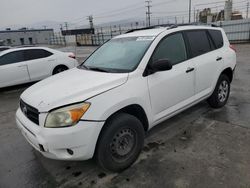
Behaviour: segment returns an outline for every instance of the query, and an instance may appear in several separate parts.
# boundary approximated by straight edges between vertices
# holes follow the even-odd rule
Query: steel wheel
[[[145,134],[143,126],[139,119],[132,115],[124,113],[118,113],[113,115],[105,124],[98,141],[96,150],[95,154],[95,158],[100,166],[105,169],[110,171],[117,172],[123,171],[134,163],[139,155],[143,147],[144,143],[144,138]]]
[[[223,83],[222,81],[219,87],[218,96],[219,101],[222,103],[227,99],[229,91],[229,86],[227,82],[227,81],[224,80]]]
[[[132,129],[127,128],[125,129],[123,129],[117,132],[113,138],[111,144],[110,143],[110,148],[112,156],[113,159],[117,161],[121,161],[129,157],[131,153],[135,147],[136,143],[136,133],[131,130]]]

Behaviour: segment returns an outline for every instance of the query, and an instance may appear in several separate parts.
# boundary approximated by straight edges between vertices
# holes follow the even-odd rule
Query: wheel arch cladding
[[[222,75],[223,74],[227,76],[228,76],[228,77],[231,83],[233,79],[233,70],[231,68],[227,68],[223,70],[221,74]]]

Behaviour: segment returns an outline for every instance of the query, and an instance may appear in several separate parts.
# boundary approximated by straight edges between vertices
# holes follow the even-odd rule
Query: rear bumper
[[[63,160],[86,160],[92,158],[94,153],[98,137],[104,122],[97,122],[81,121],[76,125],[72,127],[64,128],[46,128],[35,124],[28,119],[22,112],[19,107],[16,113],[16,122],[18,127],[26,139],[36,150],[40,152],[46,157],[54,159]],[[68,152],[68,150],[73,151],[73,154]]]

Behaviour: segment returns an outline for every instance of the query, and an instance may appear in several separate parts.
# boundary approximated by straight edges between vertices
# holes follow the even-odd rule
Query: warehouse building
[[[46,44],[50,44],[50,40],[54,33],[53,29],[30,29],[24,28],[17,30],[11,30],[9,27],[8,29],[0,31],[0,42],[1,40],[4,45],[12,46],[29,45]]]

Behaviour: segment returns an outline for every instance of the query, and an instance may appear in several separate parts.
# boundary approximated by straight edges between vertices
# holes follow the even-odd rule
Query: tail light
[[[76,59],[76,57],[74,53],[71,53],[67,56],[74,59]]]
[[[237,52],[237,51],[234,45],[230,45],[229,47],[236,52]]]

